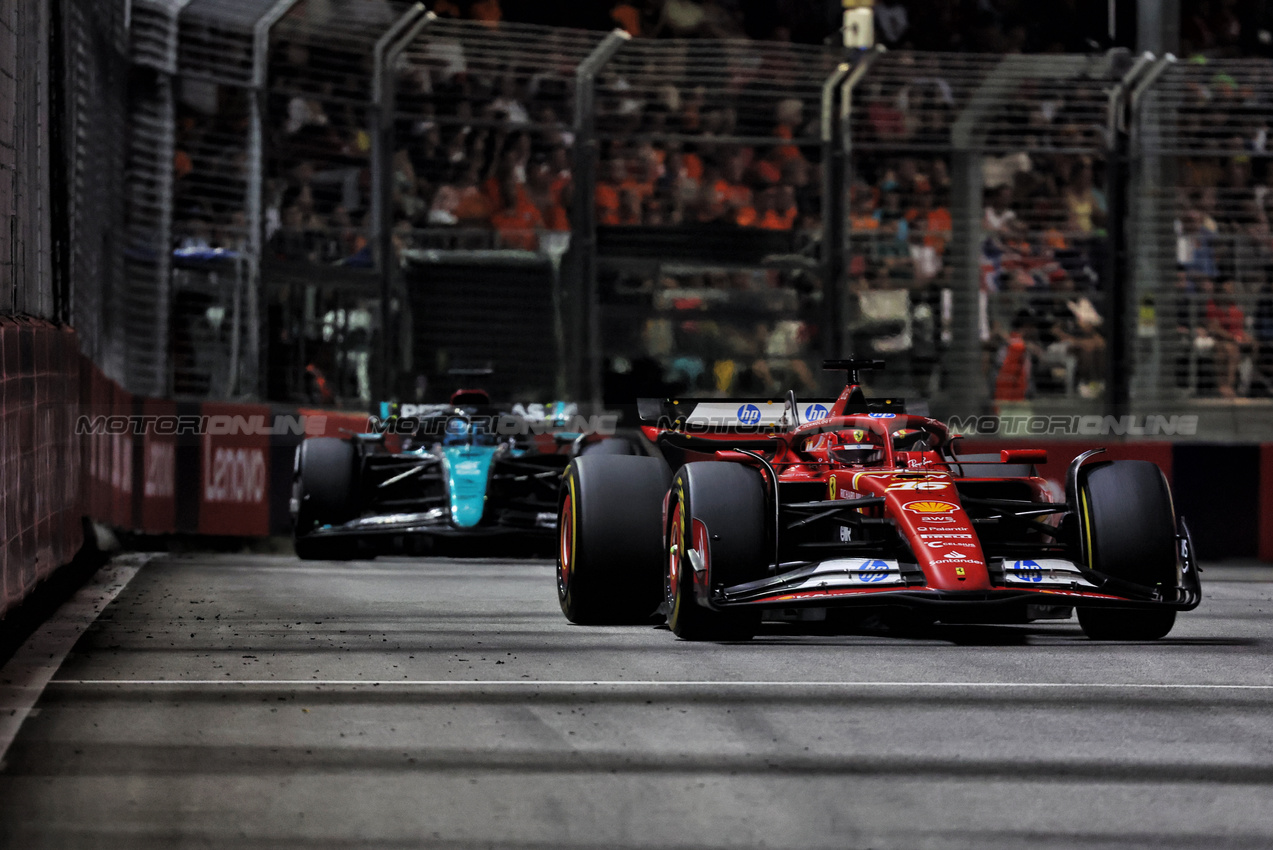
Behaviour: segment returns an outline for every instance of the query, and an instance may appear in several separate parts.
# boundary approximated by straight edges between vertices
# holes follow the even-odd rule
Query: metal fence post
[[[374,50],[373,83],[371,116],[372,160],[372,201],[373,237],[380,280],[380,331],[377,351],[378,361],[375,380],[378,398],[387,399],[394,397],[395,371],[391,362],[395,352],[394,314],[392,303],[397,270],[393,246],[394,156],[395,139],[394,124],[396,81],[393,68],[402,52],[436,16],[426,10],[421,2],[410,7],[377,41]]]
[[[1110,413],[1117,416],[1126,411],[1130,398],[1130,361],[1137,318],[1137,294],[1134,287],[1130,285],[1129,258],[1125,243],[1127,218],[1130,212],[1126,187],[1129,157],[1125,94],[1153,59],[1146,54],[1137,58],[1131,67],[1109,91],[1106,179],[1108,220],[1107,226],[1109,246],[1107,265],[1110,322],[1109,355],[1106,360],[1107,378],[1107,405]]]
[[[849,74],[852,67],[851,63],[842,63],[825,81],[822,92],[821,126],[824,164],[823,177],[823,233],[822,237],[823,301],[831,326],[824,335],[824,355],[829,358],[837,357],[843,352],[841,303],[846,265],[845,227],[846,217],[844,208],[846,159],[845,138],[846,127],[836,110],[838,90]]]
[[[585,369],[576,384],[580,398],[586,392],[594,410],[600,410],[602,404],[600,324],[597,270],[597,222],[595,206],[598,148],[595,131],[595,76],[631,37],[624,30],[614,30],[607,35],[577,68],[575,84],[576,90],[574,125],[575,141],[573,231],[576,237],[577,266],[579,270],[578,295],[574,303],[583,309],[574,313],[584,321],[575,325],[586,327],[586,355],[581,358]],[[583,354],[581,345],[574,349],[577,354]]]
[[[1136,299],[1155,292],[1157,272],[1150,243],[1155,237],[1154,217],[1158,214],[1155,197],[1162,187],[1160,156],[1145,149],[1143,104],[1146,95],[1169,66],[1176,61],[1174,55],[1168,54],[1159,58],[1133,85],[1127,97],[1127,124],[1129,166],[1127,178],[1129,204],[1127,233],[1128,275],[1124,282],[1135,294]],[[1151,348],[1144,362],[1135,363],[1136,390],[1148,397],[1156,396],[1160,387],[1159,374],[1163,356],[1162,339],[1169,326],[1164,319],[1167,305],[1155,300],[1156,330]]]
[[[270,366],[261,345],[261,325],[260,306],[264,298],[261,288],[261,268],[264,251],[264,225],[263,207],[264,195],[266,89],[268,78],[269,38],[273,26],[286,15],[299,0],[278,0],[253,26],[253,65],[248,150],[248,181],[246,218],[249,250],[247,292],[247,350],[254,359],[246,383],[239,383],[240,393],[259,395],[259,375]],[[231,380],[240,380],[237,370]]]
[[[824,197],[824,204],[831,203],[839,212],[838,230],[828,232],[832,240],[837,243],[846,268],[853,247],[849,227],[849,216],[846,210],[854,177],[852,126],[851,122],[853,94],[872,66],[887,49],[884,45],[878,44],[859,57],[841,90],[841,99],[839,119],[841,131],[842,182],[836,190]],[[850,355],[867,357],[867,352],[847,352],[843,326],[847,316],[847,285],[842,285],[833,295],[834,299],[831,313],[836,357]]]

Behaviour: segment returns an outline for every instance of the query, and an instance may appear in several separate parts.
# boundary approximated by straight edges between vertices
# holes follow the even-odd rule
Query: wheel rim
[[[559,557],[558,584],[559,594],[563,599],[568,591],[574,561],[575,529],[573,499],[569,491],[564,498],[560,514]]]
[[[673,508],[670,525],[666,593],[671,609],[669,616],[669,620],[676,618],[680,597],[681,547],[683,539],[683,513],[679,498]]]

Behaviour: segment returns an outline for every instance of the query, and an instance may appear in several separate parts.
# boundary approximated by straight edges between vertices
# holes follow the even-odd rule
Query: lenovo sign
[[[269,434],[239,431],[221,433],[205,433],[201,435],[201,457],[199,531],[203,534],[249,536],[266,536],[269,532]],[[255,416],[269,417],[269,409],[257,406],[204,404],[201,411],[206,416],[250,417]]]
[[[203,497],[205,503],[227,502],[245,505],[263,503],[265,497],[267,477],[265,450],[258,448],[240,448],[218,447],[214,452],[209,445],[205,450]],[[212,452],[211,458],[206,457],[208,452]]]

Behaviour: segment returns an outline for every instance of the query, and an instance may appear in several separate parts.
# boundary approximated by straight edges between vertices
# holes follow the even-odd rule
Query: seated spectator
[[[734,221],[740,211],[752,203],[752,191],[743,180],[746,164],[744,157],[738,153],[727,159],[722,173],[712,184],[715,201],[720,209],[719,217],[729,221]]]
[[[612,223],[623,226],[637,226],[642,224],[643,203],[641,194],[638,189],[624,186],[619,193],[619,208]]]
[[[940,253],[929,241],[924,220],[918,218],[909,226],[909,256],[914,272],[915,286],[922,287],[937,278],[942,268],[942,259]]]
[[[1104,228],[1107,211],[1106,199],[1103,192],[1093,186],[1093,169],[1091,160],[1085,157],[1073,171],[1070,183],[1065,192],[1065,202],[1079,232],[1089,234]]]
[[[1076,359],[1075,378],[1078,384],[1079,394],[1085,398],[1097,398],[1104,390],[1105,360],[1106,342],[1100,330],[1103,323],[1103,318],[1089,299],[1080,293],[1075,293],[1073,279],[1065,275],[1053,282],[1052,287],[1055,293],[1055,315],[1059,317],[1054,329],[1057,339],[1064,343]],[[1067,312],[1060,312],[1062,304]]]
[[[499,84],[499,92],[495,99],[487,105],[486,110],[490,116],[510,126],[516,127],[528,124],[530,120],[529,112],[524,105],[519,86],[514,76],[510,73],[503,76]]]
[[[1216,233],[1214,223],[1208,225],[1200,211],[1194,207],[1186,210],[1174,223],[1176,238],[1176,261],[1187,269],[1191,275],[1213,278],[1217,272],[1214,244]]]
[[[1208,333],[1216,340],[1214,349],[1217,373],[1217,391],[1223,398],[1233,398],[1237,394],[1235,388],[1243,355],[1250,355],[1255,345],[1247,332],[1245,312],[1235,302],[1235,282],[1229,278],[1220,282],[1220,290],[1207,304],[1205,313]]]
[[[501,186],[501,205],[491,216],[490,223],[497,233],[502,247],[533,251],[538,249],[538,238],[537,231],[544,228],[544,220],[538,209],[527,198],[521,187],[512,176],[506,176]]]
[[[883,192],[881,205],[873,214],[877,222],[882,235],[892,237],[892,239],[885,239],[881,242],[893,242],[905,247],[908,243],[908,234],[909,226],[901,206],[901,194],[894,189]],[[882,246],[886,254],[896,254],[895,246]]]
[[[919,222],[923,221],[924,243],[935,250],[938,255],[943,255],[952,229],[952,221],[949,211],[943,206],[935,206],[933,192],[926,178],[921,177],[916,180],[915,206],[907,210],[905,217],[912,226]]]
[[[557,185],[550,167],[545,161],[531,165],[525,190],[527,196],[540,212],[547,229],[557,231],[568,231],[570,227],[567,212],[560,200],[564,186]]]
[[[462,175],[459,185],[460,201],[454,213],[461,225],[482,226],[488,225],[490,217],[494,210],[494,206],[487,195],[477,184],[477,163],[475,163]]]
[[[625,160],[616,157],[607,161],[602,168],[602,175],[596,182],[595,199],[598,225],[612,225],[618,223],[620,204],[620,190],[627,177]]]
[[[986,206],[984,215],[983,226],[986,231],[991,234],[1002,234],[1010,223],[1016,220],[1016,213],[1011,209],[1012,191],[1010,186],[1005,185],[998,188],[994,193],[991,200]]]
[[[853,232],[869,232],[878,230],[880,226],[880,219],[876,214],[872,189],[864,184],[858,182],[851,191],[851,206],[849,218],[849,229]]]
[[[777,209],[778,197],[778,190],[772,186],[756,193],[754,205],[749,204],[738,211],[735,220],[738,225],[744,227],[756,227],[774,230],[790,230],[794,223],[796,214],[794,206],[794,193],[788,199],[789,207],[781,212]]]
[[[780,185],[774,190],[775,196],[772,210],[762,217],[760,227],[775,230],[791,230],[795,225],[798,215],[795,188],[790,185]]]
[[[456,225],[459,220],[457,213],[461,198],[460,181],[463,169],[457,168],[452,171],[451,176],[439,186],[435,193],[427,215],[427,223],[431,225]]]

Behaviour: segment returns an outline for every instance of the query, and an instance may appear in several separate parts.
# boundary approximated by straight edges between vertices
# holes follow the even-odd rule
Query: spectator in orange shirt
[[[603,177],[597,181],[595,196],[598,224],[611,225],[618,223],[620,204],[620,190],[626,179],[626,165],[623,159],[617,157],[606,162]]]
[[[855,186],[852,193],[852,207],[850,212],[849,225],[851,231],[872,231],[879,229],[880,221],[875,215],[874,204],[871,194],[864,190],[859,190],[859,186]]]
[[[716,198],[721,206],[724,217],[728,220],[734,220],[740,211],[752,203],[752,191],[743,182],[744,160],[739,156],[734,156],[727,160],[723,175],[714,182],[712,187]]]
[[[569,221],[565,210],[560,201],[561,187],[554,189],[554,176],[548,163],[540,161],[530,167],[527,183],[524,190],[529,200],[539,211],[548,229],[556,231],[569,230]]]
[[[630,167],[628,175],[621,185],[621,189],[636,193],[642,202],[654,193],[660,167],[652,152],[635,160],[635,168]]]
[[[572,182],[572,172],[570,164],[569,153],[565,146],[559,145],[553,148],[549,156],[549,166],[551,178],[551,191],[558,203],[562,203],[561,198],[562,191],[566,185]]]
[[[544,228],[544,220],[538,209],[527,199],[518,183],[511,177],[506,177],[501,186],[501,206],[491,217],[491,224],[498,234],[501,247],[532,251],[537,250],[538,244],[537,231]]]
[[[761,226],[768,229],[785,230],[790,230],[794,227],[798,214],[795,189],[790,185],[779,185],[775,191],[776,197],[773,210],[762,221]]]
[[[939,256],[943,254],[952,229],[952,220],[949,212],[945,207],[933,206],[933,193],[926,180],[921,183],[917,181],[917,190],[915,194],[916,205],[907,211],[905,219],[912,224],[922,222],[925,235],[925,244],[935,250]]]
[[[721,175],[719,167],[713,164],[707,164],[705,168],[704,176],[695,206],[698,221],[704,223],[725,219],[730,221],[734,220],[732,215],[726,218],[726,197],[725,192],[726,182]]]

